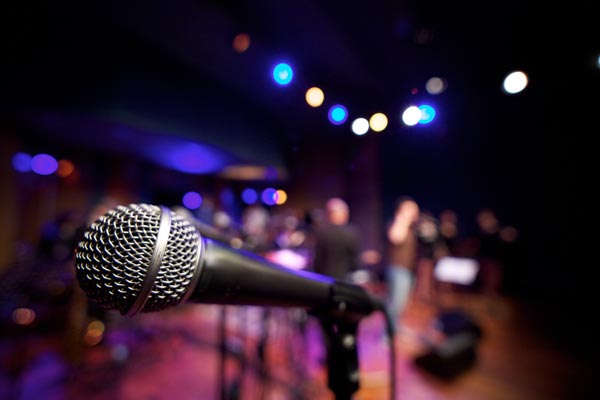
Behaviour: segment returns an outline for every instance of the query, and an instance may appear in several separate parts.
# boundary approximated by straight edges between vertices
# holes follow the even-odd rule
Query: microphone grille
[[[143,305],[141,312],[158,311],[178,304],[184,300],[191,285],[195,280],[199,262],[201,238],[195,228],[187,221],[168,209],[146,204],[131,204],[127,206],[119,206],[108,212],[90,225],[84,234],[84,239],[79,242],[76,253],[76,275],[80,285],[90,300],[107,309],[117,310],[123,314],[134,314],[138,310],[131,310],[135,303]],[[159,232],[163,210],[171,215],[166,243],[159,243]],[[158,262],[155,279],[151,267],[155,259],[155,250],[157,246],[164,246],[164,252]],[[143,287],[148,284],[152,285],[149,294],[144,295]],[[145,281],[154,278],[154,283]],[[141,300],[140,296],[147,296]]]

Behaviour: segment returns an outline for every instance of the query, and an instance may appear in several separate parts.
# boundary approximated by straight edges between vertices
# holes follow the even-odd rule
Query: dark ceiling
[[[560,118],[560,107],[579,101],[598,85],[598,69],[594,67],[594,53],[599,50],[597,26],[591,24],[592,2],[574,2],[555,7],[525,1],[390,1],[382,0],[335,2],[310,0],[280,1],[107,0],[13,4],[2,15],[4,67],[2,100],[5,115],[19,115],[29,122],[31,135],[40,137],[59,130],[65,143],[97,145],[97,134],[81,134],[81,124],[97,122],[130,127],[153,134],[194,140],[221,149],[225,156],[247,162],[292,168],[296,153],[318,153],[323,144],[336,144],[341,149],[356,149],[365,141],[377,141],[384,192],[413,192],[430,199],[430,208],[457,207],[466,201],[473,207],[485,204],[504,207],[520,219],[528,209],[522,205],[527,191],[545,186],[550,170],[554,179],[565,171],[554,163],[575,140],[562,140],[565,130],[572,130],[571,120]],[[383,110],[391,119],[386,132],[359,138],[350,133],[349,124],[339,127],[327,123],[325,106],[314,110],[304,103],[304,91],[315,84],[326,92],[326,106],[339,101],[348,107],[351,118]],[[430,126],[413,129],[402,126],[397,115],[408,103],[428,101],[438,107],[438,117]],[[503,75],[517,67],[530,73],[531,84],[522,95],[509,97],[499,91]],[[295,66],[295,79],[289,87],[276,87],[270,78],[270,67],[283,58]],[[431,75],[446,78],[449,88],[438,97],[425,93],[424,84]],[[244,53],[234,52],[231,40],[242,31],[251,36],[250,48]],[[570,185],[558,181],[559,191]]]

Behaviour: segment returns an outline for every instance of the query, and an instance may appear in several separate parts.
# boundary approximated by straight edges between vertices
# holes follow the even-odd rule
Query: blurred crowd
[[[247,250],[262,256],[269,261],[294,269],[305,269],[360,283],[380,283],[374,286],[383,293],[387,290],[387,277],[391,262],[389,232],[382,232],[383,249],[364,248],[361,233],[352,219],[352,210],[343,199],[332,197],[315,209],[307,210],[283,206],[268,207],[258,203],[245,206],[237,218],[207,197],[199,208],[192,210],[179,206],[171,207],[174,211],[192,222],[202,235],[228,244],[233,248]],[[466,230],[469,221],[461,221],[456,212],[450,209],[444,209],[436,215],[428,210],[421,210],[417,211],[409,227],[415,239],[413,260],[409,266],[414,279],[411,285],[411,295],[425,302],[435,302],[436,290],[440,283],[436,278],[435,269],[442,259],[467,259],[477,262],[477,273],[473,281],[462,285],[464,289],[496,294],[516,295],[519,288],[519,265],[522,261],[519,232],[515,227],[503,224],[492,208],[482,208],[473,215],[475,230]],[[40,302],[49,308],[54,301],[67,304],[76,284],[74,280],[74,252],[83,232],[90,223],[118,204],[114,199],[104,198],[87,211],[75,210],[64,212],[41,228],[39,243],[16,243],[17,256],[14,265],[3,267],[0,282],[0,307],[4,330],[19,324],[13,315],[16,309],[31,307],[32,303]],[[320,254],[323,258],[327,251],[331,251],[329,263],[337,261],[336,272],[329,271],[315,256]],[[342,244],[345,248],[336,253],[331,250],[334,235],[347,235]],[[331,230],[332,226],[347,226],[351,230],[350,234]]]
[[[468,225],[453,210],[445,209],[437,214],[419,208],[416,203],[411,217],[407,219],[403,216],[391,218],[387,226],[395,226],[394,219],[399,217],[404,226],[396,226],[394,236],[413,235],[408,286],[397,289],[397,281],[389,279],[394,263],[394,244],[390,239],[390,231],[381,232],[384,245],[381,249],[364,248],[360,230],[352,218],[352,207],[341,198],[333,197],[323,202],[322,207],[306,210],[283,206],[267,207],[259,203],[245,206],[237,218],[207,197],[199,208],[193,210],[173,205],[172,210],[193,223],[203,236],[229,244],[232,248],[247,250],[262,256],[268,261],[293,269],[311,270],[361,285],[386,299],[397,321],[403,310],[392,300],[395,291],[400,290],[403,297],[433,305],[437,304],[440,287],[450,286],[455,290],[476,291],[491,296],[514,295],[518,289],[520,256],[519,250],[520,234],[516,228],[502,223],[492,208],[478,209],[473,218],[477,229],[468,232],[464,227]],[[66,358],[76,362],[83,348],[98,344],[102,337],[88,321],[104,320],[106,311],[89,302],[77,284],[74,272],[74,251],[87,226],[118,204],[114,199],[104,198],[87,211],[74,210],[60,214],[41,228],[39,243],[17,243],[15,249],[17,256],[14,264],[3,268],[0,278],[0,315],[2,319],[0,349],[2,360],[3,379],[10,380],[18,376],[36,354],[36,349],[27,338],[36,335],[57,336]],[[460,268],[460,261],[472,261],[476,267],[473,279],[460,282],[443,279],[443,274],[436,273],[442,261],[455,260],[447,266]]]

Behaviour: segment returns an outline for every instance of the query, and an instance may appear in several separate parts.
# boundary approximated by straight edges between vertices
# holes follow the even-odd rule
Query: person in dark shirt
[[[359,237],[358,230],[349,223],[349,208],[347,203],[342,199],[335,197],[327,201],[325,207],[325,218],[315,231],[314,253],[312,265],[314,272],[342,281],[350,281],[349,274],[359,268]],[[330,366],[336,356],[332,352],[332,335],[335,335],[335,323],[327,313],[317,316],[323,331],[323,341],[327,358],[320,361]]]
[[[477,235],[478,245],[478,250],[477,257],[479,261],[481,270],[480,277],[482,289],[484,293],[493,297],[500,294],[502,284],[503,266],[503,242],[500,236],[501,226],[497,216],[493,209],[483,208],[477,212],[477,222],[478,230]]]
[[[336,197],[328,200],[326,204],[326,224],[318,229],[316,233],[315,250],[313,262],[313,267],[314,271],[320,274],[329,276],[339,280],[347,280],[350,273],[359,269],[360,265],[359,256],[359,250],[360,246],[358,230],[349,222],[349,208],[347,203],[341,199]]]

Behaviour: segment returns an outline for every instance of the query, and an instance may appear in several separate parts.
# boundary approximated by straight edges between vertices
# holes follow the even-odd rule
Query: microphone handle
[[[211,304],[244,305],[252,305],[268,307],[295,307],[308,309],[320,314],[323,313],[357,320],[379,307],[374,299],[359,286],[337,281],[333,278],[307,271],[295,271],[273,263],[252,253],[241,250],[235,250],[217,241],[204,237],[205,245],[204,258],[200,260],[200,278],[189,299],[192,302]]]
[[[200,278],[189,301],[218,304],[296,307],[314,306],[327,301],[330,295],[330,288],[335,279],[305,271],[294,271],[268,261],[259,256],[244,250],[235,250],[217,241],[204,237],[205,245],[204,259],[200,261]]]

